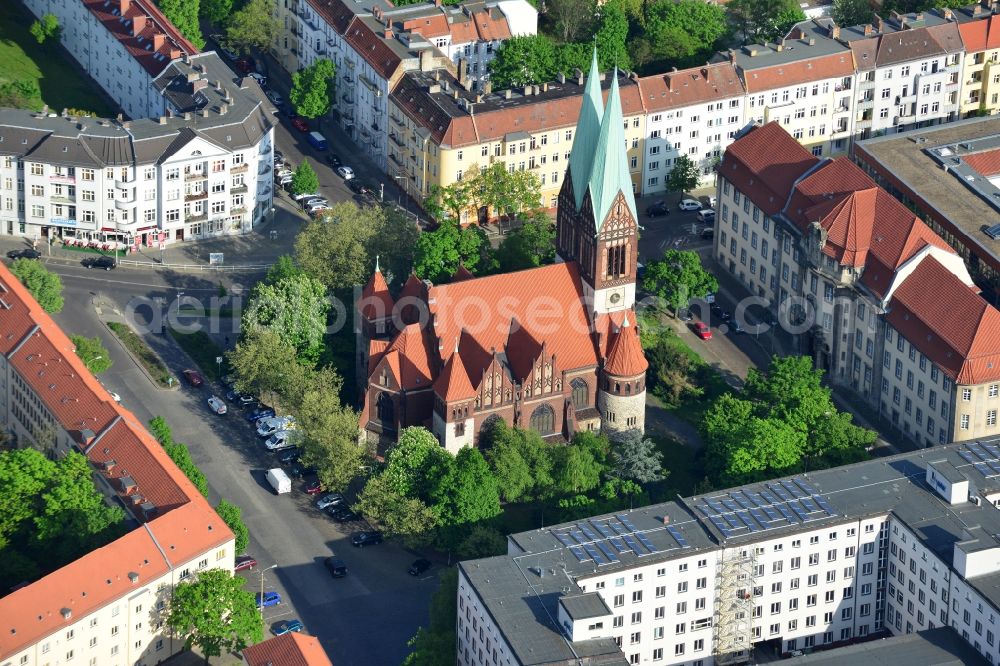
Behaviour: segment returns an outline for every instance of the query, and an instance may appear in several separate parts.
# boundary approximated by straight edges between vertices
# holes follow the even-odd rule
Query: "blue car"
[[[259,593],[255,595],[256,597],[256,606],[259,610],[262,607],[270,607],[279,605],[281,602],[281,597],[279,593],[275,591],[268,591],[263,594],[263,598]]]
[[[275,416],[275,412],[273,408],[267,407],[259,407],[247,413],[246,417],[247,421],[254,423],[265,418],[271,418]]]
[[[276,625],[272,628],[272,632],[275,636],[279,636],[293,632],[301,632],[304,628],[303,624],[300,620],[294,619],[292,620],[284,621]]]

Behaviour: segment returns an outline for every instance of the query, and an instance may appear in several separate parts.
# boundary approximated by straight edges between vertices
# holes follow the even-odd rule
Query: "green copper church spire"
[[[624,123],[618,83],[618,73],[616,68],[600,127],[600,131],[593,152],[592,164],[586,187],[589,189],[595,218],[595,228],[598,232],[619,191],[623,193],[633,219],[637,219],[636,209],[627,157],[623,123]]]
[[[582,103],[570,158],[570,169],[574,191],[575,203],[578,211],[581,207],[586,189],[587,181],[595,155],[595,150],[601,128],[601,117],[604,109],[596,47],[593,52],[591,68],[585,85]]]

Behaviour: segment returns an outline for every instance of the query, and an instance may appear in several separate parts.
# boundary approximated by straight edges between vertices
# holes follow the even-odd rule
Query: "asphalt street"
[[[156,414],[166,417],[177,441],[188,443],[194,460],[209,480],[213,505],[222,496],[240,506],[252,537],[249,551],[264,568],[276,563],[279,567],[265,573],[265,589],[281,592],[283,604],[265,610],[266,627],[288,618],[302,619],[309,634],[317,635],[335,664],[398,664],[408,652],[406,643],[420,625],[427,622],[429,599],[437,584],[437,567],[420,580],[407,575],[407,568],[417,556],[390,542],[364,549],[352,548],[350,534],[363,528],[358,524],[339,526],[316,508],[298,480],[289,495],[275,496],[264,479],[264,470],[279,465],[272,455],[267,453],[239,410],[231,405],[229,415],[219,417],[208,411],[205,401],[210,394],[224,390],[219,386],[192,389],[186,385],[172,391],[157,389],[124,351],[102,321],[119,319],[132,298],[175,298],[179,290],[174,285],[180,278],[185,295],[206,298],[218,292],[213,278],[133,271],[93,272],[77,266],[49,265],[64,277],[66,306],[55,318],[66,332],[101,337],[115,364],[99,378],[145,423]],[[162,357],[176,377],[192,363],[170,339],[151,334],[144,337]],[[345,561],[350,572],[346,578],[332,579],[321,564],[331,554]],[[260,577],[256,570],[244,574],[251,590],[259,591]]]

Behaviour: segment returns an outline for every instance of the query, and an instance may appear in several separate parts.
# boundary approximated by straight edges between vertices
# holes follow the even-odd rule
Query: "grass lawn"
[[[107,325],[127,349],[144,367],[157,383],[164,387],[168,387],[172,385],[170,372],[160,359],[144,341],[128,325],[117,322],[107,322]]]
[[[87,77],[83,76],[73,63],[66,60],[64,56],[65,52],[51,41],[41,45],[29,34],[29,27],[35,18],[15,0],[0,2],[0,84],[18,81],[36,80],[41,92],[41,100],[31,100],[29,108],[36,111],[46,102],[54,112],[60,112],[64,108],[73,108],[93,112],[100,116],[111,117],[116,113],[96,90],[96,85]]]
[[[223,351],[207,333],[199,330],[192,333],[184,333],[169,327],[170,335],[192,359],[199,367],[204,376],[212,380],[217,380],[221,378],[220,366],[216,361],[217,357],[223,356]]]
[[[685,445],[670,437],[654,435],[648,435],[654,442],[658,451],[662,454],[663,466],[669,473],[665,480],[646,485],[654,503],[674,499],[678,494],[685,497],[693,494],[695,485],[704,479],[703,466],[697,452],[694,448]]]

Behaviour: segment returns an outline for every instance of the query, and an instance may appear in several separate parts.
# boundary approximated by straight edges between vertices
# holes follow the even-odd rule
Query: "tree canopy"
[[[61,34],[61,27],[57,18],[54,14],[46,13],[39,19],[34,21],[30,26],[29,31],[39,44],[43,44],[47,40],[51,38],[59,39]]]
[[[611,441],[611,454],[613,461],[612,473],[618,478],[631,480],[640,483],[647,483],[663,479],[662,456],[652,440],[644,437],[642,432],[636,429],[630,429]]]
[[[220,25],[229,17],[232,12],[233,6],[233,0],[200,0],[199,14],[201,18],[213,24]]]
[[[538,266],[552,262],[555,257],[555,226],[545,213],[526,221],[503,238],[495,254],[499,272],[510,272]]]
[[[242,511],[240,507],[224,499],[218,503],[215,509],[219,516],[234,533],[235,537],[235,553],[238,555],[246,551],[249,544],[249,531],[242,518]]]
[[[289,94],[289,98],[299,116],[312,119],[319,118],[328,112],[335,94],[335,84],[336,66],[330,59],[320,59],[312,64],[294,73],[292,77],[292,87]]]
[[[62,294],[63,286],[60,276],[49,271],[43,264],[36,260],[21,258],[15,260],[10,267],[11,272],[21,281],[43,309],[50,314],[60,312],[65,304]]]
[[[834,0],[832,8],[832,16],[836,24],[840,26],[847,27],[866,24],[871,22],[874,12],[871,3],[867,0]]]
[[[489,244],[483,230],[476,225],[461,227],[454,220],[446,220],[436,230],[420,234],[415,247],[413,271],[420,277],[436,283],[445,282],[452,277],[461,265],[474,273],[484,263],[488,265],[488,252]]]
[[[742,33],[744,44],[758,44],[783,38],[794,25],[806,19],[805,15],[795,0],[732,0],[727,7],[734,22]]]
[[[319,180],[316,173],[310,164],[308,159],[304,158],[300,164],[296,167],[292,177],[291,187],[294,194],[300,194],[317,193],[319,188]]]
[[[718,280],[702,267],[700,256],[694,251],[671,249],[665,252],[663,259],[650,262],[647,266],[642,285],[644,289],[662,299],[675,313],[686,306],[691,299],[701,298],[718,289]]]
[[[234,576],[226,570],[213,568],[200,571],[194,581],[180,583],[175,588],[168,608],[166,624],[184,638],[186,648],[198,647],[207,659],[227,653],[241,651],[249,645],[263,641],[263,619],[256,607],[253,593],[243,589],[245,582],[243,578]]]
[[[330,369],[310,373],[296,405],[293,410],[299,430],[302,434],[300,443],[302,464],[317,469],[317,476],[322,485],[329,490],[343,491],[351,481],[359,475],[366,452],[359,442],[358,413],[339,402],[340,378]]]
[[[492,85],[497,89],[508,89],[551,80],[555,76],[556,50],[550,39],[543,34],[514,36],[501,42],[494,58],[488,65]]]
[[[250,0],[243,7],[232,15],[227,25],[226,32],[228,45],[242,54],[248,53],[250,49],[256,49],[262,51],[270,51],[282,28],[278,20],[274,18],[275,0]],[[188,0],[177,0],[184,3]]]
[[[158,5],[163,13],[180,32],[193,44],[200,49],[205,45],[205,41],[201,34],[199,22],[198,23],[200,0],[157,0]]]
[[[701,174],[698,165],[687,155],[681,155],[675,159],[672,168],[666,179],[666,185],[669,191],[679,193],[685,193],[697,188],[700,181]]]
[[[112,366],[113,362],[108,351],[103,345],[99,337],[90,338],[78,335],[71,335],[70,338],[75,348],[75,352],[91,372],[96,375],[106,371]]]
[[[257,285],[242,318],[243,329],[251,336],[261,329],[266,328],[278,334],[282,341],[294,348],[298,357],[315,363],[321,353],[330,304],[326,296],[326,288],[322,283],[306,274],[291,277],[285,278],[274,284],[261,283]]]
[[[645,17],[645,31],[633,42],[632,49],[636,57],[649,62],[655,62],[658,70],[666,69],[668,65],[686,67],[705,62],[728,32],[727,18],[723,7],[695,0],[657,0],[647,6]]]
[[[553,20],[561,38],[564,43],[576,42],[587,37],[596,18],[597,12],[597,3],[593,0],[547,0],[547,15]]]
[[[399,267],[403,276],[408,275],[408,270],[403,271],[402,266],[412,254],[414,247],[387,247],[382,240],[390,234],[408,239],[397,228],[398,220],[394,217],[391,225],[386,212],[378,206],[359,206],[352,201],[334,203],[331,208],[306,225],[296,238],[295,253],[296,260],[301,269],[330,289],[341,289],[363,284],[369,279],[375,263],[374,250],[384,251],[389,257],[383,256],[382,260]]]
[[[598,8],[598,26],[594,36],[594,43],[598,52],[598,60],[600,69],[606,72],[614,69],[625,70],[631,69],[631,61],[627,47],[627,40],[629,32],[629,21],[623,9],[615,2],[606,2]]]

